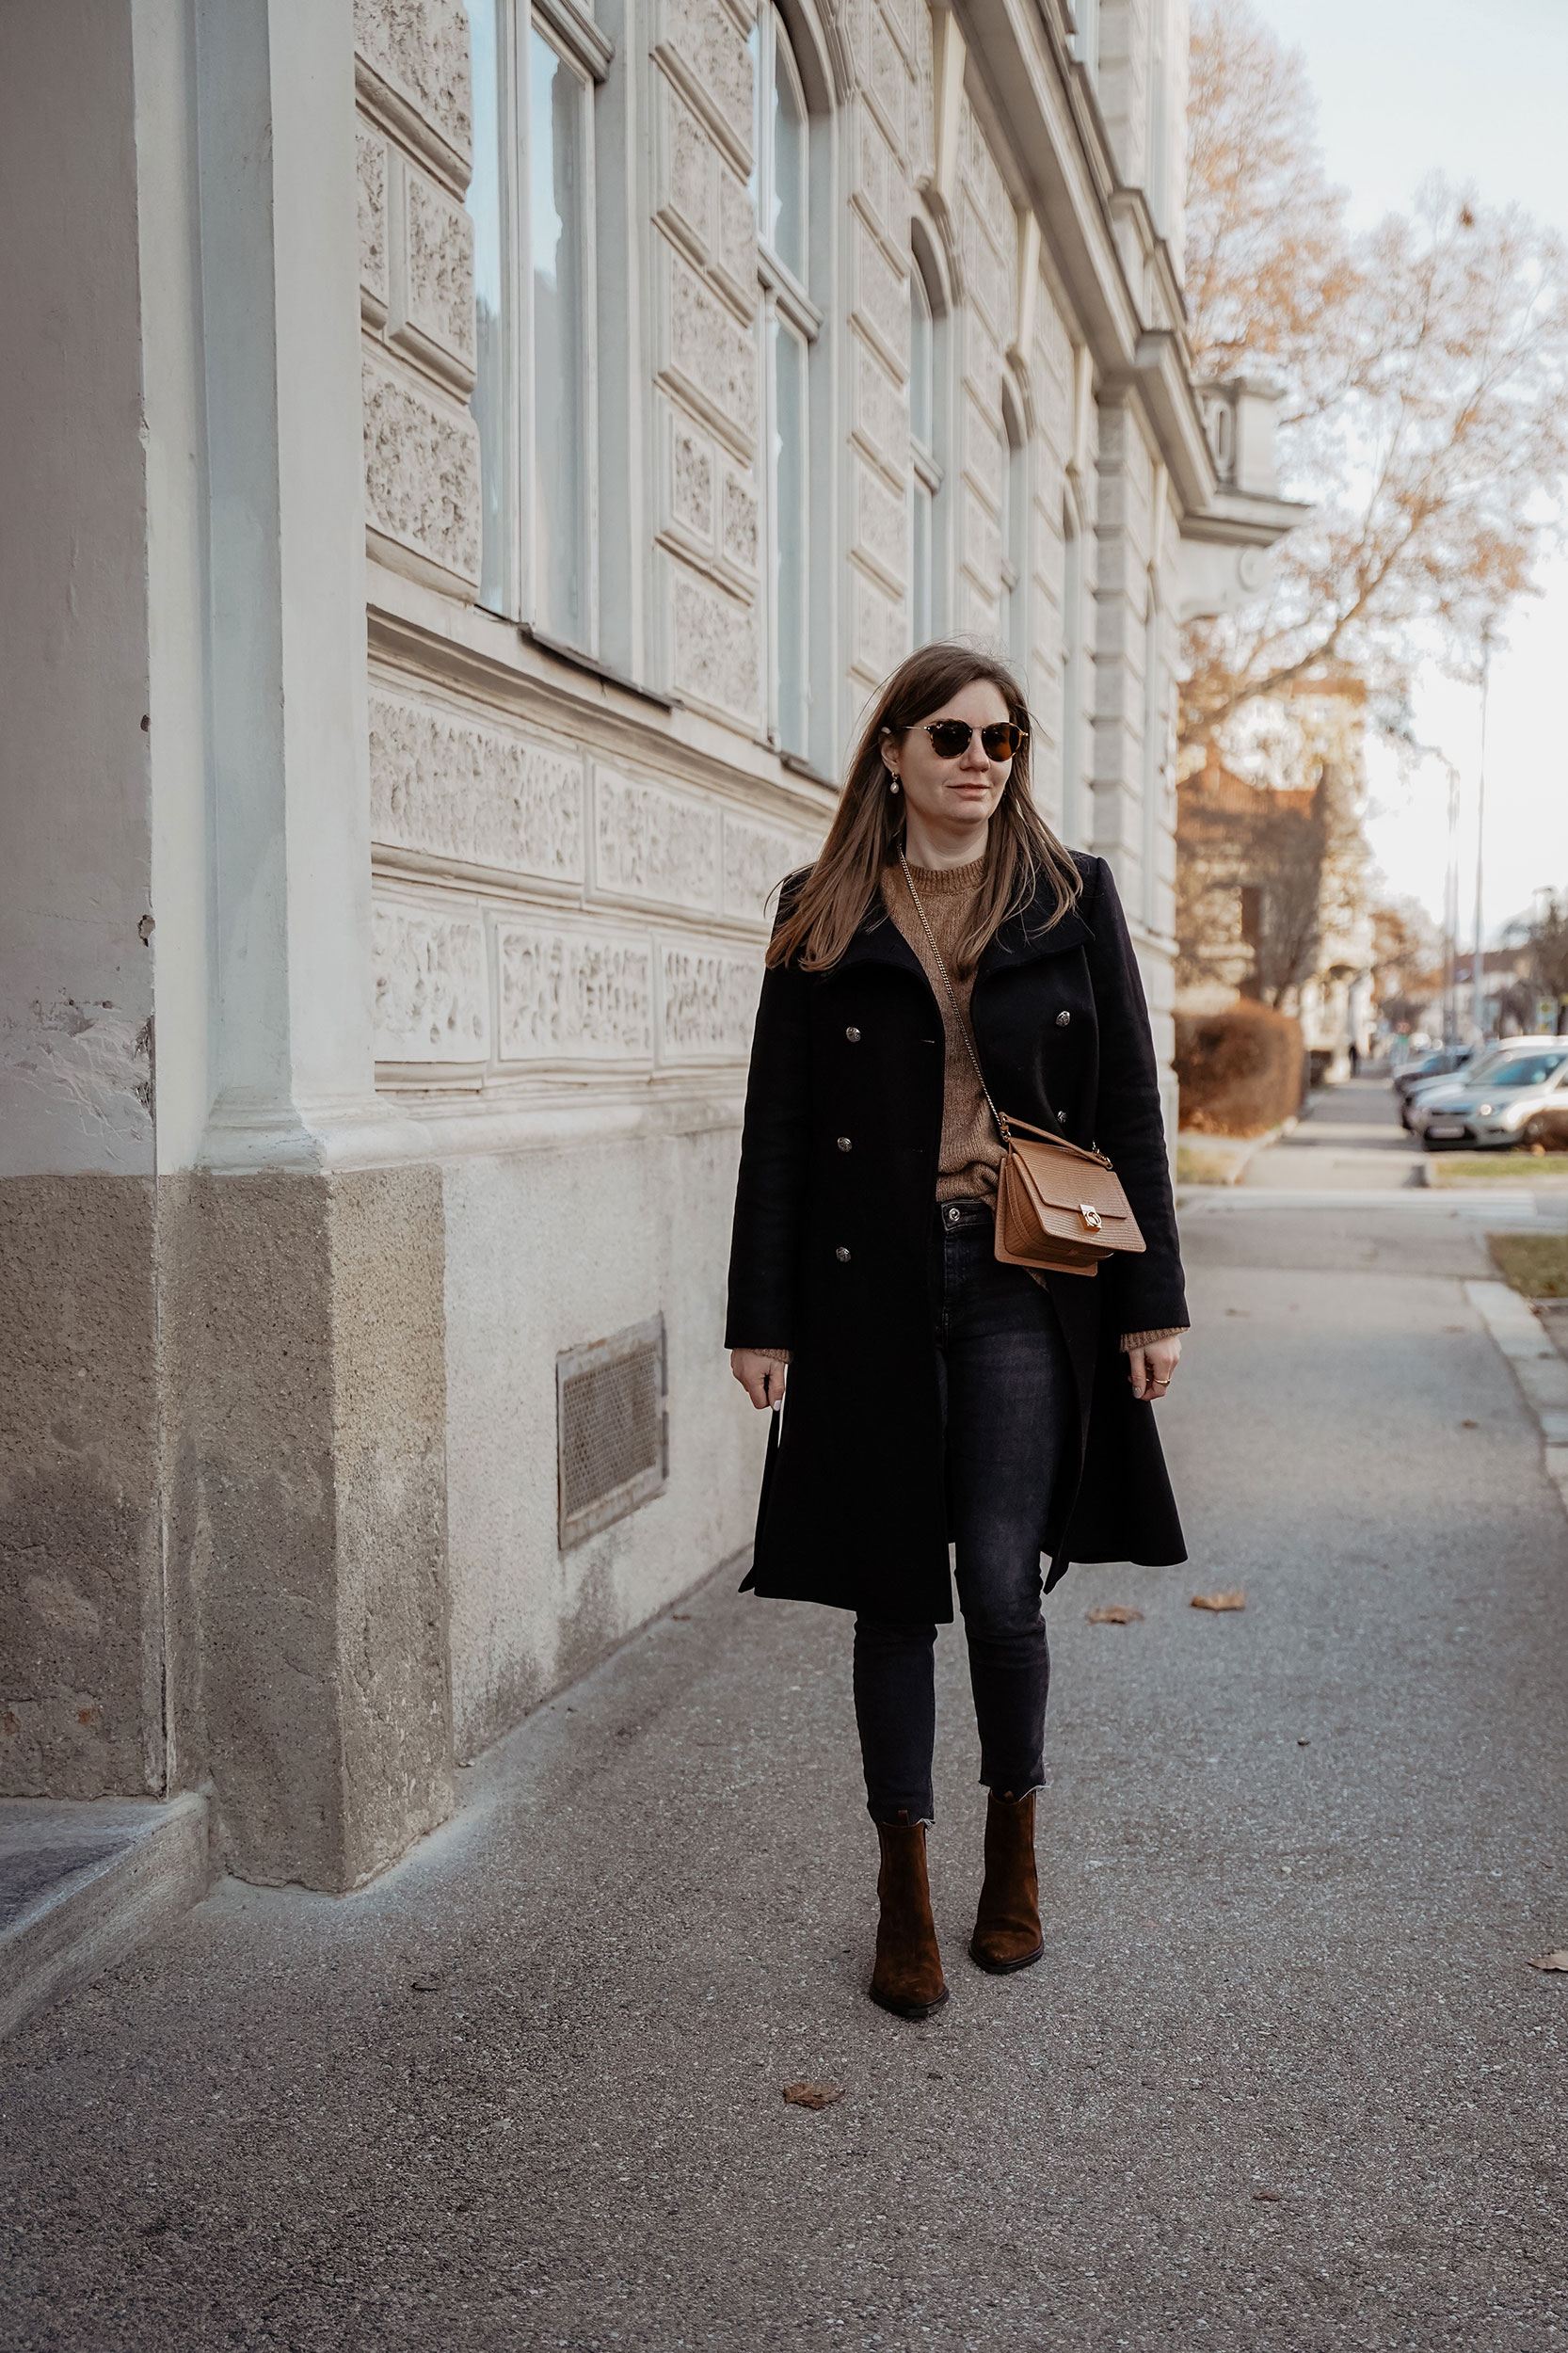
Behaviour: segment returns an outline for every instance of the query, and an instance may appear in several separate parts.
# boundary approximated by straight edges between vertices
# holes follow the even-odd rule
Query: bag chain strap
[[[1065,1138],[1053,1136],[1024,1122],[1010,1123],[1006,1115],[999,1112],[986,1085],[970,1035],[970,1029],[958,1003],[948,969],[913,881],[904,852],[901,847],[898,854],[900,867],[925,936],[940,970],[961,1039],[1006,1151],[1012,1151],[1014,1124],[1074,1155],[1090,1159],[1109,1169],[1111,1162],[1096,1149],[1087,1152]]]

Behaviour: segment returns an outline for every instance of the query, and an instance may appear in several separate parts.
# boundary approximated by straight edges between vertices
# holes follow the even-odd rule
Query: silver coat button
[[[1071,1017],[1070,1011],[1063,1010],[1056,1016],[1056,1025],[1064,1028],[1070,1025]]]
[[[852,1148],[852,1140],[846,1136],[840,1136],[837,1140],[837,1148],[843,1153],[849,1152]]]
[[[1066,1122],[1066,1114],[1064,1111],[1059,1111],[1056,1115],[1057,1121],[1059,1125],[1065,1126]]]
[[[857,1027],[851,1026],[846,1028],[845,1034],[846,1040],[852,1044],[860,1042],[861,1032]]]
[[[848,1262],[851,1257],[851,1253],[848,1247],[840,1245],[836,1247],[835,1256],[840,1262]]]

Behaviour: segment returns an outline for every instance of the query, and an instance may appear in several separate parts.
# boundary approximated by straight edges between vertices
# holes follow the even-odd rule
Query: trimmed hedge
[[[1295,1019],[1256,1003],[1241,1002],[1212,1015],[1176,1015],[1175,1064],[1179,1086],[1179,1126],[1184,1132],[1241,1137],[1262,1134],[1299,1111],[1303,1092],[1304,1049],[1301,1027]]]

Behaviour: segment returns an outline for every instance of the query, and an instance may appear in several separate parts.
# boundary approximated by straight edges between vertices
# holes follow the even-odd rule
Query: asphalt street
[[[1208,1196],[1186,1217],[1196,1329],[1163,1419],[1192,1554],[1179,1570],[1076,1569],[1048,1605],[1055,1666],[1041,1836],[1046,1963],[998,1980],[967,1962],[983,1817],[960,1635],[943,1637],[934,1889],[952,2001],[918,2027],[868,2002],[876,1848],[859,1789],[841,1618],[738,1596],[722,1576],[521,1727],[468,1775],[461,1816],[375,1886],[346,1902],[225,1883],[179,1928],[5,2045],[0,2342],[8,2347],[823,2348],[1406,2348],[1530,2353],[1568,2344],[1568,1981],[1526,1964],[1568,1938],[1568,1529],[1513,1379],[1462,1289],[1488,1270],[1480,1225],[1401,1192],[1368,1207],[1350,1139],[1345,1205]],[[1393,1164],[1386,1092],[1362,1086],[1332,1109]],[[784,2102],[797,2078],[842,2089],[820,2112]],[[1236,1588],[1244,1610],[1196,1610],[1192,1594]],[[1086,1622],[1104,1602],[1144,1612],[1126,1626]]]

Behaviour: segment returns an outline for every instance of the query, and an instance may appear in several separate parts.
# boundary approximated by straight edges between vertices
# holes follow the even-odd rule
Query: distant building
[[[1352,1047],[1367,1054],[1372,1033],[1374,947],[1366,839],[1361,689],[1355,681],[1315,682],[1247,707],[1227,733],[1228,761],[1214,744],[1179,784],[1177,796],[1176,1010],[1209,1014],[1241,998],[1262,1001],[1299,1019],[1315,1076],[1347,1076]]]
[[[721,1343],[726,1256],[746,1058],[774,887],[819,843],[866,699],[913,642],[966,631],[1004,647],[1029,680],[1040,798],[1065,837],[1114,864],[1167,1063],[1174,986],[1174,676],[1178,621],[1240,594],[1296,512],[1273,497],[1268,392],[1192,383],[1181,294],[1186,22],[1182,0],[1039,0],[1027,9],[904,0],[13,0],[0,14],[0,138],[9,224],[0,548],[8,656],[3,1158],[20,1344],[5,1365],[3,1785],[20,1793],[214,1789],[223,1855],[244,1876],[338,1889],[363,1881],[449,1810],[455,1768],[751,1538],[763,1430],[730,1382]]]

